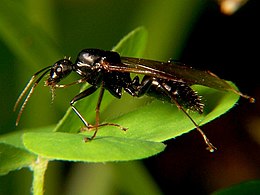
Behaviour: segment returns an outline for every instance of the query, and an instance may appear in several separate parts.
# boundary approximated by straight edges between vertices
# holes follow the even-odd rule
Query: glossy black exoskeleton
[[[153,97],[176,104],[179,109],[183,111],[203,137],[210,151],[214,151],[215,147],[211,144],[206,136],[196,123],[184,109],[187,108],[202,113],[204,106],[199,95],[195,91],[191,89],[190,85],[197,84],[221,90],[228,91],[232,91],[237,94],[254,102],[254,98],[248,96],[241,93],[226,82],[210,72],[198,70],[188,67],[176,62],[161,62],[143,59],[127,57],[121,57],[117,52],[107,51],[96,49],[84,49],[79,53],[75,63],[68,59],[63,59],[56,62],[53,66],[49,66],[41,70],[34,74],[16,102],[14,109],[15,110],[22,98],[33,84],[21,108],[17,118],[16,125],[18,125],[21,115],[28,100],[36,87],[45,74],[50,73],[49,77],[45,82],[46,85],[51,87],[52,91],[56,88],[62,88],[76,84],[88,82],[91,86],[77,95],[70,101],[70,105],[74,111],[79,117],[88,129],[95,128],[95,131],[91,139],[95,137],[99,127],[107,125],[117,126],[123,129],[120,125],[111,123],[99,124],[99,112],[102,99],[105,89],[117,98],[121,98],[123,89],[132,96],[140,97],[146,94]],[[100,89],[99,96],[96,107],[96,121],[95,125],[90,125],[74,106],[75,102],[94,93],[98,89]],[[69,84],[65,85],[58,84],[61,80],[70,74],[71,72],[75,72],[81,76],[81,79]],[[144,76],[141,82],[137,76],[132,80],[129,73],[143,74]],[[36,81],[35,80],[40,73],[42,73]]]

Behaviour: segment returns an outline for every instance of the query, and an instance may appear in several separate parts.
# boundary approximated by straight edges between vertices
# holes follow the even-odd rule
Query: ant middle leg
[[[114,126],[119,128],[122,130],[126,131],[128,129],[126,128],[121,126],[121,125],[113,123],[103,123],[101,124],[99,123],[100,117],[99,118],[100,112],[100,108],[104,92],[104,88],[103,85],[101,85],[100,90],[98,101],[96,106],[96,110],[95,125],[93,125],[89,124],[78,110],[73,104],[77,101],[86,97],[90,95],[95,92],[98,88],[97,86],[92,86],[84,91],[77,95],[71,100],[70,105],[73,110],[80,119],[83,122],[84,126],[81,130],[81,131],[90,130],[94,130],[94,134],[89,138],[86,138],[83,140],[87,141],[91,140],[95,138],[99,127],[108,126]]]

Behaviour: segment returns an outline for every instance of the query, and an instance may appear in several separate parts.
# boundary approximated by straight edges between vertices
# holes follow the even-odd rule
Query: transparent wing
[[[163,62],[157,61],[138,58],[126,57],[121,57],[121,62],[123,63],[117,64],[110,64],[105,67],[107,70],[133,73],[146,75],[154,77],[168,80],[172,80],[180,82],[184,82],[190,85],[197,84],[224,91],[232,91],[237,94],[252,101],[254,100],[250,97],[241,93],[228,83],[225,80],[221,79],[213,73],[209,71],[204,71],[195,69],[179,63],[173,62]]]

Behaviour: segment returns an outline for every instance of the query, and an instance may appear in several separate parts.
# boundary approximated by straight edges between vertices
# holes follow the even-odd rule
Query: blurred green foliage
[[[164,61],[170,58],[178,58],[189,32],[207,1],[195,0],[174,1],[170,0],[160,1],[153,0],[149,1],[144,0],[124,1],[113,0],[105,1],[99,0],[93,1],[73,0],[57,1],[49,0],[1,0],[0,15],[0,54],[1,58],[0,65],[1,70],[0,75],[1,95],[0,130],[1,134],[19,129],[50,125],[56,123],[67,110],[69,101],[79,89],[79,87],[58,91],[54,103],[50,105],[51,97],[48,89],[39,87],[33,95],[31,100],[22,117],[21,123],[18,128],[14,127],[16,115],[12,112],[12,108],[19,93],[33,73],[65,56],[71,56],[73,60],[82,48],[98,48],[110,50],[122,37],[137,26],[145,26],[149,33],[148,44],[144,57]],[[14,172],[0,179],[0,194],[16,194],[18,189],[23,194],[29,194],[31,176],[25,169],[18,172]],[[51,168],[47,175],[51,175],[47,182],[46,194],[52,194],[61,191],[75,192],[71,185],[65,189],[59,189],[55,186],[50,185],[51,181],[58,183],[62,182],[57,173],[62,166],[58,166],[58,170]],[[73,183],[81,183],[87,179],[88,174],[94,177],[91,173],[100,178],[106,178],[105,175],[109,175],[109,171],[118,170],[115,164],[102,167],[104,169],[96,174],[88,171],[84,176],[74,178]],[[151,181],[144,169],[140,168],[136,173],[143,173],[133,178],[139,180],[145,176],[149,179],[143,181],[151,184],[154,195],[159,193],[155,184]],[[92,190],[100,190],[100,182],[98,178],[96,183],[92,182]],[[125,170],[138,165],[129,164],[119,170]],[[123,179],[121,174],[121,181],[126,186],[130,186],[130,182]],[[75,166],[75,170],[83,170],[82,167]],[[124,187],[129,192],[135,188]],[[110,182],[112,177],[108,176],[106,182]],[[86,189],[78,190],[83,194]],[[113,179],[111,185],[117,183]],[[14,182],[17,188],[13,188]]]
[[[127,33],[138,26],[145,26],[149,32],[148,44],[147,51],[144,56],[148,58],[162,60],[177,57],[193,23],[199,14],[204,2],[196,0],[176,1],[167,0],[162,2],[154,1],[120,1],[113,0],[107,1],[83,1],[79,0],[75,1],[61,1],[41,0],[39,1],[27,0],[20,1],[16,0],[1,0],[3,6],[0,9],[0,27],[1,75],[1,107],[4,112],[1,112],[0,121],[1,132],[5,132],[14,128],[14,120],[15,116],[12,112],[12,106],[19,93],[32,73],[44,67],[65,56],[71,56],[73,60],[82,48],[100,48],[109,50]],[[52,105],[50,105],[50,94],[48,89],[37,89],[37,94],[34,94],[31,101],[25,111],[21,123],[19,127],[35,127],[55,123],[62,115],[68,106],[68,102],[78,90],[77,87],[66,90],[61,90],[57,92],[57,97]],[[31,112],[25,112],[28,108]],[[31,113],[36,113],[33,117]]]
[[[138,26],[143,26],[149,31],[148,45],[143,57],[165,61],[171,58],[178,58],[193,26],[208,0],[166,0],[162,1],[152,0],[72,0],[0,0],[1,4],[0,9],[0,88],[1,92],[0,134],[20,130],[25,128],[33,128],[57,123],[69,106],[68,102],[79,90],[79,85],[65,90],[57,90],[57,96],[51,105],[51,95],[48,88],[39,87],[33,95],[22,117],[19,127],[15,127],[16,113],[12,112],[13,106],[20,92],[33,73],[65,56],[71,56],[73,60],[82,48],[98,48],[110,50],[126,34]],[[67,176],[63,171],[68,165],[57,161],[49,164],[46,179],[46,194],[104,194],[140,194],[144,192],[148,194],[161,194],[156,184],[141,164],[137,162],[125,163],[91,164],[76,163],[70,164],[70,171]],[[30,194],[32,179],[32,172],[27,169],[11,172],[7,175],[0,177],[0,194]],[[259,191],[259,181],[254,181],[235,186],[215,193],[218,194],[226,194],[242,192],[254,192]],[[17,161],[16,166],[21,166],[36,157],[22,152],[25,161]],[[17,150],[22,150],[22,146],[17,143],[17,138],[14,143],[17,148],[11,157],[15,162]],[[0,154],[10,149],[8,145],[0,143]],[[13,136],[5,138],[12,142]]]

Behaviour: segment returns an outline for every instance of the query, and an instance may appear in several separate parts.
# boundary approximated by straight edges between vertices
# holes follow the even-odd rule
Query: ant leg
[[[145,76],[144,77],[141,82],[140,84],[139,82],[139,78],[137,75],[132,81],[130,85],[130,86],[125,87],[124,90],[131,95],[136,97],[140,97],[144,95],[148,92],[150,88],[153,84],[153,77]]]
[[[96,117],[95,126],[89,128],[89,129],[94,128],[95,128],[94,134],[93,134],[91,138],[88,138],[84,140],[86,141],[91,140],[95,138],[98,130],[98,127],[107,126],[113,126],[118,127],[122,130],[126,131],[128,129],[126,128],[121,126],[121,125],[113,123],[105,123],[101,124],[99,123],[100,119],[100,108],[102,100],[104,94],[104,90],[105,90],[103,86],[103,82],[100,88],[100,92],[99,95],[98,100],[95,111],[96,111]]]
[[[90,128],[91,126],[84,118],[76,108],[76,107],[72,105],[77,101],[86,97],[90,95],[96,91],[98,87],[96,86],[91,86],[91,87],[85,90],[79,94],[74,97],[70,102],[70,105],[73,110],[80,119],[84,124],[87,127],[85,128]]]
[[[117,124],[112,123],[108,123],[100,124],[99,123],[100,107],[102,99],[104,93],[104,89],[103,84],[100,89],[99,97],[98,100],[96,108],[96,124],[94,125],[89,124],[78,110],[73,104],[77,101],[86,97],[90,95],[95,92],[98,88],[98,86],[92,86],[74,97],[70,102],[70,105],[73,110],[83,123],[85,126],[85,128],[89,129],[89,130],[94,128],[95,130],[95,131],[91,138],[85,138],[85,142],[86,141],[94,139],[97,133],[98,129],[98,127],[105,126],[114,126],[118,127],[123,130],[127,130],[127,128],[125,128]]]
[[[68,84],[57,84],[53,87],[58,88],[65,88],[71,86],[75,84],[80,84],[87,81],[86,80],[85,78],[81,79],[80,79]]]
[[[112,126],[117,127],[124,131],[127,131],[129,129],[127,128],[126,128],[118,124],[114,123],[104,123],[96,125],[99,127],[106,126]],[[91,126],[89,129],[95,128],[97,126]]]
[[[140,97],[146,94],[150,88],[153,84],[153,77],[144,76],[144,78],[143,78],[141,83],[138,87],[137,85],[136,96],[139,97]],[[136,86],[136,80],[133,80],[133,82]]]
[[[95,125],[95,129],[94,133],[90,139],[90,140],[94,139],[97,133],[99,125],[100,113],[100,108],[102,100],[104,93],[104,91],[103,82],[100,88],[100,92],[99,95],[98,100],[95,111],[96,111]]]
[[[169,96],[172,102],[176,104],[176,105],[190,120],[195,126],[196,128],[202,136],[205,142],[208,147],[206,148],[211,152],[215,152],[213,151],[217,149],[216,148],[209,140],[205,134],[199,126],[185,110],[173,95],[161,84],[160,84],[158,80],[154,80],[154,78],[152,77],[145,76],[142,81],[140,85],[141,86],[137,86],[137,94],[135,94],[139,97],[143,95],[148,92],[151,86],[155,85],[156,87],[161,89],[165,94],[165,95]],[[156,81],[154,84],[153,81]]]
[[[210,142],[206,135],[199,126],[185,110],[177,100],[164,86],[159,83],[158,82],[158,87],[159,87],[170,97],[172,102],[176,104],[176,105],[190,120],[195,126],[196,128],[202,136],[205,142],[208,147],[206,149],[210,151],[210,152],[214,152],[217,148]]]

